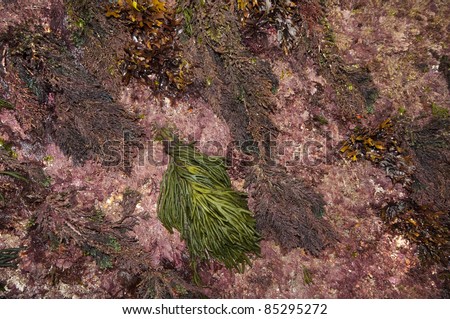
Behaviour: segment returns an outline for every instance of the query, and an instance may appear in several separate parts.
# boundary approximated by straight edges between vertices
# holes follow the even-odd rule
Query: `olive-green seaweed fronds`
[[[11,248],[1,249],[0,252],[0,267],[8,267],[15,268],[17,265],[20,251],[24,248]]]
[[[226,171],[224,159],[220,157],[208,156],[196,150],[193,144],[184,144],[171,134],[165,131],[166,139],[169,137],[170,143],[166,145],[166,150],[170,157],[168,168],[163,177],[158,205],[158,217],[166,228],[172,233],[174,228],[180,232],[181,236],[186,242],[191,257],[191,261],[194,273],[194,279],[198,281],[196,270],[198,263],[204,261],[208,262],[212,258],[222,263],[229,269],[236,269],[241,272],[245,269],[245,265],[250,264],[249,253],[259,254],[260,250],[259,243],[260,237],[256,230],[255,220],[252,212],[248,208],[245,194],[232,189],[230,179]]]

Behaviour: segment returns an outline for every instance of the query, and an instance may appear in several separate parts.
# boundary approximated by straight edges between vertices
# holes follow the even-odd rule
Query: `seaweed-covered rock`
[[[38,116],[29,118],[33,123],[37,135],[43,140],[48,133],[67,156],[71,157],[75,163],[83,163],[89,159],[102,161],[111,165],[123,165],[126,169],[130,169],[130,163],[125,161],[131,157],[121,151],[131,149],[123,147],[126,143],[130,146],[142,137],[142,131],[135,123],[132,115],[125,111],[101,85],[91,73],[78,63],[62,39],[54,34],[45,34],[42,29],[35,34],[19,28],[10,30],[2,36],[1,42],[7,42],[9,47],[7,59],[12,62],[13,68],[34,95],[42,107],[38,112]]]
[[[190,82],[188,75],[188,65],[183,59],[181,50],[178,46],[177,34],[179,22],[175,17],[175,9],[161,0],[142,0],[140,1],[120,1],[114,4],[110,4],[106,13],[106,17],[116,17],[130,28],[130,41],[125,48],[126,56],[121,62],[121,68],[124,83],[128,85],[132,77],[143,82],[157,92],[162,91],[166,93],[183,91]]]

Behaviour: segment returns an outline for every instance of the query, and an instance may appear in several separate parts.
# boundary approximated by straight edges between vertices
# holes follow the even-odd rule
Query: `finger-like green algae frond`
[[[179,141],[176,137],[172,138],[165,137],[171,141],[166,150],[170,157],[170,162],[162,180],[160,196],[158,202],[158,217],[166,228],[172,233],[174,228],[179,231],[188,248],[194,273],[194,279],[198,282],[198,276],[196,272],[197,264],[203,261],[209,261],[211,257],[222,263],[229,269],[236,269],[241,272],[245,269],[245,265],[251,263],[248,254],[259,254],[260,250],[259,243],[260,237],[256,230],[256,224],[252,212],[248,209],[246,195],[231,188],[231,182],[225,168],[224,158],[208,156],[196,150],[193,144],[185,144]]]

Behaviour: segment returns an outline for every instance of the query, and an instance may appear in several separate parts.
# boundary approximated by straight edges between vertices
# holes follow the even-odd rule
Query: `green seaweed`
[[[186,242],[191,258],[191,263],[194,273],[194,281],[199,282],[197,271],[197,265],[201,262],[209,262],[210,258],[215,259],[222,263],[229,269],[235,269],[242,273],[246,265],[250,265],[249,253],[259,254],[260,250],[259,243],[260,237],[256,230],[255,220],[252,212],[248,210],[245,194],[236,191],[231,188],[231,181],[225,169],[224,158],[206,155],[196,150],[193,143],[189,144],[183,143],[168,130],[162,130],[159,135],[159,140],[166,140],[166,151],[171,158],[161,184],[161,190],[158,202],[158,217],[171,234],[174,228],[180,232],[181,236]]]
[[[433,103],[431,104],[432,110],[432,115],[439,118],[445,118],[449,117],[449,110],[443,107],[441,107],[435,103]]]
[[[0,171],[0,174],[9,176],[23,181],[28,181],[28,179],[16,172],[10,171]]]
[[[17,158],[17,153],[14,151],[13,146],[12,144],[6,141],[1,138],[0,139],[0,150],[5,150],[8,156],[13,158]]]
[[[314,283],[313,282],[312,276],[310,271],[307,267],[303,266],[302,265],[303,281],[306,285],[310,285]]]
[[[108,240],[107,245],[113,248],[115,252],[120,252],[122,248],[120,243],[118,239],[110,235]]]
[[[85,245],[83,248],[84,253],[89,256],[93,257],[98,267],[103,270],[109,269],[113,268],[113,264],[112,257],[108,254],[105,253],[99,249],[95,247],[89,245]]]
[[[12,110],[16,109],[15,108],[12,104],[5,100],[1,99],[0,100],[0,110],[4,108],[7,109]]]
[[[316,122],[320,125],[327,125],[329,123],[327,119],[327,118],[322,115],[315,115],[314,117],[313,115],[313,120]]]
[[[13,248],[1,249],[0,252],[0,268],[5,268],[9,267],[10,268],[14,268],[17,266],[19,254],[21,250],[23,250],[24,249],[19,247],[17,248]]]

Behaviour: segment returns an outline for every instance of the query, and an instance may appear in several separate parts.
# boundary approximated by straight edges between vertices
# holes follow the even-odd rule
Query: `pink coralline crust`
[[[0,113],[0,123],[6,127],[6,126],[10,128],[14,132],[20,136],[21,138],[25,138],[25,134],[20,124],[17,120],[14,115],[14,111],[9,110],[5,110]],[[6,141],[13,139],[12,135],[5,132],[1,134],[0,138]]]
[[[144,128],[149,139],[153,137],[152,130],[157,127],[168,126],[176,127],[181,138],[191,141],[197,141],[197,147],[201,150],[206,152],[210,155],[215,155],[224,156],[226,148],[231,141],[229,129],[222,119],[218,118],[207,104],[203,100],[187,96],[181,99],[177,99],[165,97],[156,98],[148,88],[137,83],[132,87],[124,88],[121,94],[120,101],[128,108],[142,117],[140,123]],[[215,147],[217,141],[217,147]]]
[[[331,6],[328,11],[328,18],[335,35],[335,42],[339,50],[339,54],[347,64],[354,65],[367,66],[371,72],[374,82],[379,90],[379,98],[374,107],[376,112],[388,116],[398,115],[401,108],[406,115],[416,119],[431,112],[431,104],[434,103],[442,107],[450,109],[450,93],[446,87],[444,77],[438,70],[440,56],[450,54],[450,35],[448,31],[449,21],[441,18],[450,15],[450,9],[446,1],[406,2],[399,1],[361,3],[350,1],[346,1],[340,5]]]

